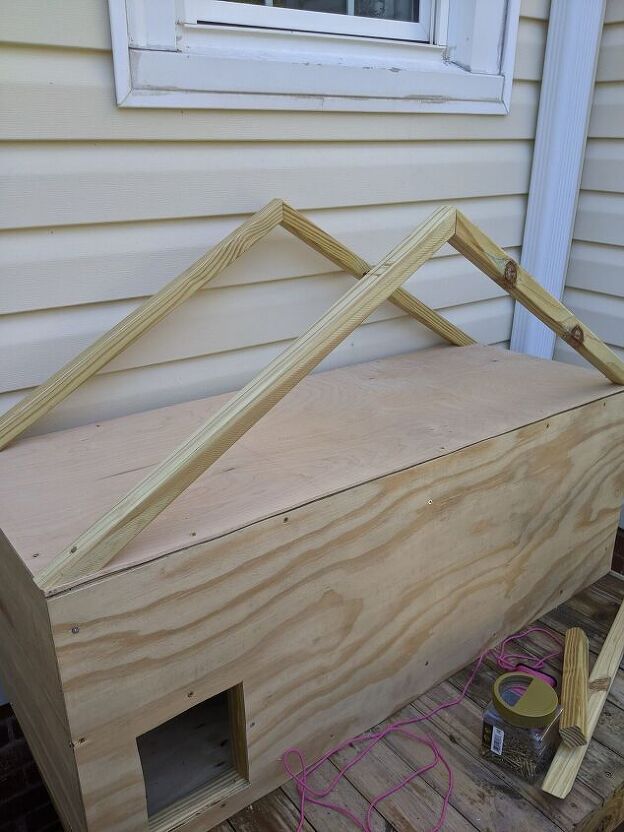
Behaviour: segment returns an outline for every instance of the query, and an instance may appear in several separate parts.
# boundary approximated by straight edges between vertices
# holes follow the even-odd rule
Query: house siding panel
[[[68,0],[62,4],[28,0],[8,7],[3,18],[2,81],[0,248],[0,348],[7,359],[0,368],[0,411],[8,407],[271,198],[280,195],[374,262],[443,201],[454,202],[518,258],[524,221],[549,5],[543,0],[523,1],[511,112],[509,116],[146,110],[119,109],[115,103],[106,0]],[[34,428],[36,433],[239,387],[320,314],[351,282],[321,257],[279,231],[116,360]],[[497,287],[447,247],[410,280],[410,288],[481,341],[507,344],[514,305]],[[384,306],[326,361],[327,367],[428,346],[433,336],[390,306]],[[610,73],[617,56],[604,64]]]
[[[618,355],[624,358],[624,68],[624,4],[619,0],[607,0],[590,123],[576,220],[564,294],[564,303],[606,340]],[[579,361],[577,354],[561,342],[557,342],[554,358],[575,363]]]

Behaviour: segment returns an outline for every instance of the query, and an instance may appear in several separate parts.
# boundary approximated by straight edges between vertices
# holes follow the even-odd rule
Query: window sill
[[[472,72],[447,60],[445,47],[429,44],[316,33],[207,25],[179,24],[174,44],[137,48],[128,38],[124,2],[110,2],[118,105],[124,107],[260,110],[505,114],[509,112],[518,14],[507,14],[504,49],[499,73]]]

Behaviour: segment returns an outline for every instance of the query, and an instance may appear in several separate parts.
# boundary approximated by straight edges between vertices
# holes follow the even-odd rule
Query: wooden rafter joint
[[[562,339],[570,345],[576,347],[583,344],[585,339],[585,334],[582,326],[578,323],[563,333]]]
[[[506,286],[515,286],[517,282],[518,273],[517,264],[511,259],[506,262],[504,269],[503,276]]]
[[[474,345],[474,339],[401,287],[404,282],[448,241],[456,249],[575,348],[614,383],[624,384],[624,364],[612,351],[498,246],[453,206],[441,207],[373,267],[281,199],[272,200],[193,264],[0,418],[0,450],[55,406],[143,334],[220,273],[275,228],[280,225],[360,281],[223,408],[116,505],[74,541],[37,579],[41,587],[46,589],[103,567],[162,511],[386,299],[454,346]]]

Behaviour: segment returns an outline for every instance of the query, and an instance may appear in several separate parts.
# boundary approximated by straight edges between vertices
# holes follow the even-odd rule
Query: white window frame
[[[258,26],[257,12],[287,12],[319,18],[336,18],[353,23],[354,17],[224,3],[215,0],[109,0],[117,100],[120,107],[306,110],[377,112],[427,112],[505,114],[509,112],[519,13],[520,0],[435,0],[431,15],[429,44],[399,37],[377,37],[331,32],[309,31]],[[198,23],[216,5],[233,7],[228,22]],[[354,18],[368,24],[417,25],[395,21]],[[245,25],[232,25],[233,16],[248,21]]]
[[[252,5],[242,2],[230,2],[226,0],[185,0],[183,7],[189,23],[225,24],[259,28],[284,29],[293,32],[306,32],[358,36],[369,38],[429,42],[431,30],[431,0],[420,0],[420,20],[416,22],[360,17],[354,15],[355,0],[346,0],[348,14],[329,13],[281,8],[270,5]]]

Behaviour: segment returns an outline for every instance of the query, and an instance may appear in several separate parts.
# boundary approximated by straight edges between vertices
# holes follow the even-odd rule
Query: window
[[[358,111],[507,113],[509,106],[520,0],[109,0],[117,93],[119,106]]]
[[[429,42],[430,34],[430,0],[335,0],[205,0],[199,1],[193,15],[199,25],[222,24],[312,32]]]

